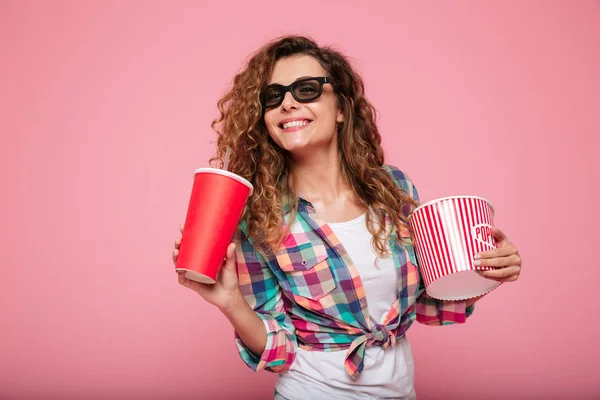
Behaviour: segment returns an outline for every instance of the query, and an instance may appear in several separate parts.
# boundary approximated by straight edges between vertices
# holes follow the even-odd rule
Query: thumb
[[[233,285],[237,285],[237,271],[235,258],[235,254],[236,244],[231,242],[228,246],[226,254],[226,258],[224,262],[220,273],[219,278],[224,284],[228,286]]]
[[[226,258],[224,267],[229,269],[231,268],[235,268],[235,257],[236,243],[232,242],[228,246],[226,254]]]
[[[492,234],[496,240],[499,246],[502,247],[505,245],[508,240],[506,236],[501,230],[496,227],[492,227]]]

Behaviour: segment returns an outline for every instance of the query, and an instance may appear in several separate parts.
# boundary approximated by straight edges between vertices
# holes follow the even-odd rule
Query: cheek
[[[273,128],[272,127],[268,127],[267,130],[270,137],[277,143],[279,143],[279,140],[278,131],[277,131]]]
[[[278,130],[277,130],[273,120],[275,118],[269,118],[269,114],[266,114],[264,118],[264,122],[267,129],[267,132],[273,141],[279,145],[281,144],[278,135]]]
[[[318,102],[318,103],[311,104],[307,106],[312,114],[319,120],[324,124],[333,121],[334,123],[337,116],[337,108],[335,103],[331,102],[331,105],[329,102],[325,103]]]
[[[270,137],[273,141],[279,145],[281,144],[280,141],[280,140],[275,131],[271,129],[268,129],[268,133]]]
[[[272,117],[271,117],[269,112],[268,112],[264,114],[263,119],[264,122],[267,127],[269,127],[271,123]]]
[[[273,136],[275,132],[274,117],[270,116],[268,112],[264,117],[263,120],[267,129],[269,133],[269,135]]]

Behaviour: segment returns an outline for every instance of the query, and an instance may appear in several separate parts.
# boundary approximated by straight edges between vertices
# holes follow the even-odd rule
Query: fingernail
[[[477,266],[481,265],[481,261],[479,260],[475,260],[472,262],[474,263],[472,264]]]
[[[481,255],[480,254],[476,254],[474,257],[474,259],[480,259],[481,257]]]

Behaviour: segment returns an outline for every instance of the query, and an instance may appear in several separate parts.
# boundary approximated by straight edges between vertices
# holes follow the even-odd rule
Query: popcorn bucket
[[[463,300],[486,294],[499,286],[499,282],[485,278],[474,272],[478,270],[490,270],[494,268],[473,265],[474,255],[480,252],[496,248],[497,244],[491,232],[493,226],[494,208],[488,200],[474,196],[453,196],[433,200],[418,207],[409,218],[409,224],[414,229],[415,247],[421,273],[424,279],[427,294],[434,298],[444,300]]]

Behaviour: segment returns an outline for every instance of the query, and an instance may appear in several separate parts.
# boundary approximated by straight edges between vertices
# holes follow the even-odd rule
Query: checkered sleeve
[[[433,299],[423,291],[417,299],[416,312],[416,318],[418,322],[431,326],[448,325],[459,323],[464,323],[474,310],[474,304],[466,308],[466,300],[454,301],[449,301]]]
[[[235,337],[236,346],[244,362],[254,371],[265,370],[278,373],[286,372],[294,362],[297,345],[295,331],[293,324],[283,305],[282,295],[276,278],[260,253],[257,253],[241,228],[236,231],[236,261],[238,277],[240,288],[245,299],[263,321],[267,335],[266,347],[261,355],[256,355],[247,348],[236,332]]]
[[[466,300],[456,301],[446,301],[434,299],[426,294],[422,285],[420,289],[421,293],[417,298],[416,311],[416,318],[418,322],[428,325],[448,325],[458,323],[464,323],[474,310],[474,305],[466,307]],[[397,185],[414,199],[417,204],[420,204],[418,192],[412,181],[404,172],[393,166],[385,166],[392,175]],[[412,211],[410,206],[404,211],[408,214]]]

